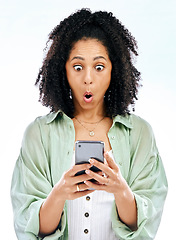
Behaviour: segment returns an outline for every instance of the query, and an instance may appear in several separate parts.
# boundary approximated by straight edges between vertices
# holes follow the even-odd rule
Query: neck
[[[75,117],[79,118],[80,120],[90,122],[94,122],[98,121],[104,117],[106,116],[104,115],[106,115],[104,110],[103,109],[99,110],[93,109],[95,110],[88,110],[77,112],[75,112]]]

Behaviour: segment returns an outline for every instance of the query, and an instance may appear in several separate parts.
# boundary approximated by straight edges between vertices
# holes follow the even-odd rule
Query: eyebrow
[[[93,59],[94,60],[101,59],[101,58],[105,60],[106,61],[108,60],[104,57],[102,56],[98,56]]]
[[[73,61],[75,59],[84,60],[82,61],[86,60],[84,58],[79,56],[76,56],[72,58],[71,61]],[[101,58],[105,60],[106,61],[108,60],[104,57],[102,56],[98,56],[93,59],[94,61],[98,59],[102,59]]]

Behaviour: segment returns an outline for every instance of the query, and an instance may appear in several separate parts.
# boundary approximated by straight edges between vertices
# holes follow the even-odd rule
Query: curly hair
[[[67,80],[65,65],[71,51],[74,45],[78,40],[85,39],[96,39],[102,43],[107,50],[112,65],[111,80],[110,85],[105,94],[104,99],[107,115],[111,117],[118,115],[125,115],[126,113],[130,114],[129,105],[133,106],[133,110],[138,91],[140,79],[140,74],[133,64],[133,58],[138,55],[137,50],[137,44],[135,39],[131,34],[111,12],[100,11],[92,13],[90,9],[81,9],[62,21],[52,31],[49,35],[48,42],[52,42],[44,60],[35,84],[39,86],[40,96],[39,100],[43,105],[49,107],[52,113],[61,110],[70,117],[74,117],[74,106],[73,101],[70,97],[70,87]]]

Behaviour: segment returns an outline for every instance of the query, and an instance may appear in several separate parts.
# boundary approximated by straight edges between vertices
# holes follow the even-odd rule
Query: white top
[[[95,191],[83,197],[73,200],[68,200],[67,214],[68,222],[68,228],[69,240],[79,240],[77,239],[86,240],[118,240],[118,239],[112,229],[111,216],[112,204],[114,200],[114,196],[112,193],[108,193],[104,191]],[[75,164],[75,153],[73,159],[73,164]],[[109,153],[113,158],[112,151],[111,150]]]

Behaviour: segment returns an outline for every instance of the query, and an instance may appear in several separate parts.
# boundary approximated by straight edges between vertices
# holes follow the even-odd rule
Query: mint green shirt
[[[19,157],[16,163],[12,180],[11,195],[14,214],[15,228],[16,233],[19,240],[31,240],[42,239],[38,236],[39,228],[39,212],[41,205],[51,191],[53,187],[60,179],[64,171],[66,171],[70,168],[73,155],[75,139],[75,132],[73,123],[71,119],[60,111],[56,113],[51,113],[45,116],[38,118],[28,126],[25,132]],[[115,160],[120,169],[123,176],[134,194],[137,203],[138,227],[138,231],[132,231],[124,224],[119,219],[116,209],[115,200],[112,206],[112,216],[111,214],[112,227],[117,237],[121,240],[152,240],[155,236],[160,222],[164,204],[167,193],[167,180],[161,159],[157,149],[154,136],[151,128],[149,124],[141,118],[132,114],[124,117],[118,115],[113,119],[113,123],[108,134],[109,139]],[[68,230],[66,214],[67,206],[66,201],[61,220],[57,230],[52,234],[43,238],[46,240],[68,240]]]

